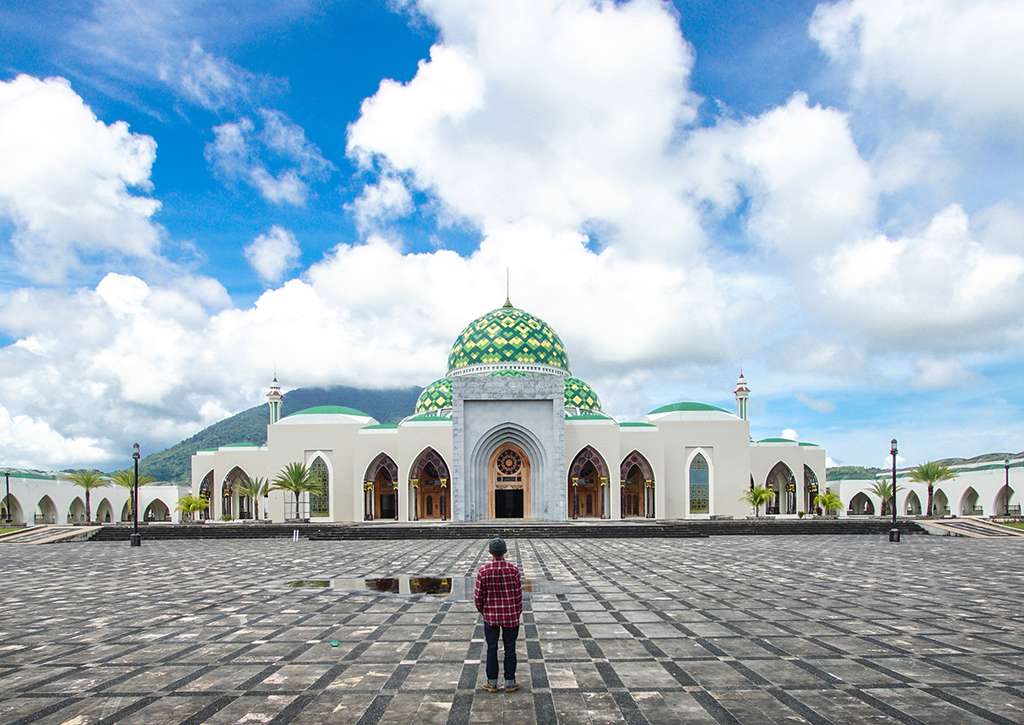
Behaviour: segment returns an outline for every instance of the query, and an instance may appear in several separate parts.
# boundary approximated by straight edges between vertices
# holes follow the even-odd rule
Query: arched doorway
[[[766,506],[766,514],[778,514],[782,513],[791,514],[796,514],[796,486],[795,477],[791,469],[784,463],[780,461],[771,470],[766,479],[766,487],[772,491],[773,496]]]
[[[935,489],[933,492],[933,508],[932,515],[941,517],[950,515],[950,511],[948,498],[942,489]]]
[[[688,510],[689,514],[710,514],[710,473],[708,461],[702,452],[698,452],[691,460],[688,471],[689,493]]]
[[[510,518],[521,519],[526,518],[530,508],[531,463],[529,457],[523,449],[513,443],[504,443],[496,448],[490,458],[488,466],[488,517],[493,518]]]
[[[569,468],[567,484],[567,497],[568,510],[571,518],[605,518],[609,479],[608,468],[602,456],[592,447],[588,445],[577,454]]]
[[[40,524],[55,524],[57,517],[57,510],[55,504],[48,495],[44,495],[39,501],[37,505],[37,510],[35,516],[35,523]]]
[[[1012,505],[1012,499],[1014,494],[1014,490],[1006,485],[1003,485],[996,494],[991,512],[992,515],[997,516],[1020,515],[1020,505]]]
[[[920,516],[922,511],[922,505],[919,497],[916,492],[912,491],[906,496],[904,508],[905,515],[912,516]]]
[[[431,446],[419,453],[410,470],[410,495],[413,502],[412,520],[448,520],[451,516],[450,476],[448,467],[444,460]]]
[[[75,496],[69,507],[67,518],[67,523],[76,523],[85,522],[86,518],[85,505],[81,498]]]
[[[398,468],[394,461],[386,453],[381,453],[369,464],[364,477],[364,520],[398,520]]]
[[[169,522],[171,518],[169,509],[163,501],[159,499],[154,499],[147,507],[144,512],[143,520],[149,522]]]
[[[129,492],[129,497],[123,506],[120,517],[121,522],[132,522],[131,509],[131,495]]]
[[[201,520],[208,520],[213,518],[213,495],[214,471],[212,470],[206,474],[201,483],[199,489],[199,496],[207,501],[207,508],[198,513]]]
[[[814,512],[815,508],[813,502],[819,491],[819,483],[816,474],[810,467],[805,464],[803,468],[804,472],[804,511],[809,514]]]
[[[309,516],[322,518],[330,516],[329,493],[331,483],[329,467],[319,454],[309,465],[311,477],[318,481],[318,489],[309,494]]]
[[[848,515],[874,515],[875,507],[870,498],[864,492],[859,492],[851,499],[848,512]]]
[[[620,517],[625,518],[654,518],[654,486],[655,482],[653,469],[645,456],[635,450],[624,458],[620,465]]]
[[[96,520],[101,523],[112,523],[113,518],[112,506],[107,498],[103,498],[99,503],[96,510]]]
[[[960,515],[965,516],[979,516],[983,515],[983,510],[979,503],[979,499],[977,491],[972,487],[968,487],[961,498]]]
[[[17,498],[13,494],[0,499],[0,519],[3,523],[20,524],[25,523],[23,510]]]
[[[244,517],[249,511],[248,498],[240,494],[240,487],[249,483],[250,478],[238,465],[229,471],[222,484],[221,497],[221,518],[226,521]]]

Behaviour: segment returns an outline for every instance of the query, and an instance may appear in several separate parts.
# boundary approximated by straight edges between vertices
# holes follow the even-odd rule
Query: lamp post
[[[900,543],[900,532],[897,526],[896,493],[896,462],[898,450],[897,445],[897,439],[893,438],[891,442],[892,472],[891,506],[892,512],[892,527],[889,533],[889,542]]]
[[[3,471],[3,482],[7,489],[7,491],[3,501],[4,507],[7,511],[7,515],[6,522],[10,524],[10,471]]]
[[[137,442],[132,445],[132,455],[134,466],[133,486],[131,494],[132,498],[133,528],[133,532],[130,536],[130,547],[141,547],[141,535],[138,528],[138,470],[140,455],[140,447]]]
[[[1007,516],[1011,515],[1010,514],[1010,456],[1002,460],[1002,473],[1006,476],[1002,480],[1007,487]],[[10,502],[7,505],[7,511],[10,512]],[[10,521],[10,517],[6,520]]]

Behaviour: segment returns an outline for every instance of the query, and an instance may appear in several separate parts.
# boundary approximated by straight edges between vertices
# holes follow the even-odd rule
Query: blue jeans
[[[499,625],[491,625],[485,622],[484,631],[487,648],[486,655],[486,676],[489,681],[494,681],[498,679],[498,671],[497,650],[499,631],[502,639],[504,654],[504,676],[506,681],[515,680],[517,663],[516,650],[516,643],[519,631],[519,626],[511,627],[503,627]]]

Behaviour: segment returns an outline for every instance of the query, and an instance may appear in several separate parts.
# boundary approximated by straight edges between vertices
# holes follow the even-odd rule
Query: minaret
[[[743,420],[748,420],[748,413],[747,406],[750,390],[741,368],[734,392],[736,400],[736,415]]]
[[[269,390],[266,396],[269,404],[269,409],[270,425],[279,421],[281,417],[281,410],[283,398],[279,384],[276,375],[276,370]]]

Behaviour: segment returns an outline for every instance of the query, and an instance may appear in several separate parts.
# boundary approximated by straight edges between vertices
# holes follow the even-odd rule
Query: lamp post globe
[[[896,471],[896,463],[898,450],[897,439],[893,438],[891,441],[890,451],[892,463],[891,500],[892,526],[889,532],[889,541],[895,543],[900,543],[900,532],[897,526]]]
[[[138,477],[140,454],[140,447],[137,442],[132,445],[132,455],[134,467],[133,482],[132,490],[130,494],[132,499],[133,531],[130,537],[130,547],[141,547],[141,537],[138,526]]]

